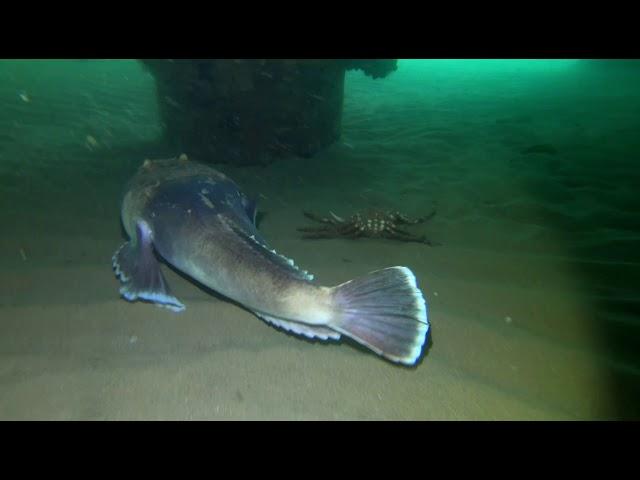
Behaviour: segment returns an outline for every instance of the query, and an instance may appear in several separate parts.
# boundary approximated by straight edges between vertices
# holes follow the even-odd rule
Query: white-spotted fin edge
[[[254,311],[257,316],[270,323],[287,331],[310,338],[316,338],[322,340],[339,340],[342,334],[329,328],[328,327],[304,324],[299,322],[289,321],[262,313]]]

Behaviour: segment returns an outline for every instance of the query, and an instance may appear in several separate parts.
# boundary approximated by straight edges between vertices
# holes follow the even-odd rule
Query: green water
[[[0,61],[0,221],[4,224],[0,255],[0,356],[5,357],[0,373],[0,418],[145,418],[146,393],[161,399],[148,416],[159,418],[269,418],[640,418],[640,267],[639,240],[640,61],[542,60],[400,60],[396,73],[375,81],[356,71],[346,74],[342,140],[313,159],[284,159],[266,167],[219,166],[251,193],[261,195],[262,229],[278,248],[330,285],[385,265],[406,264],[415,270],[430,303],[433,337],[425,358],[415,370],[399,370],[346,344],[325,347],[286,336],[248,316],[228,324],[201,318],[209,298],[177,275],[171,286],[192,304],[193,322],[169,317],[150,327],[157,309],[118,302],[118,288],[110,270],[110,255],[123,240],[119,224],[119,200],[126,181],[144,159],[177,155],[164,145],[152,76],[135,61],[11,61]],[[371,207],[399,209],[414,216],[436,207],[438,214],[425,230],[443,246],[427,250],[386,240],[301,242],[294,229],[304,223],[300,211],[307,208],[346,214]],[[185,397],[199,406],[189,413],[163,385],[182,369],[197,377],[198,386]],[[143,386],[130,396],[123,385],[113,387],[112,375],[125,370]],[[75,398],[61,393],[48,403],[35,400],[52,385],[77,386]],[[283,364],[294,370],[304,364],[310,384],[286,380]],[[216,355],[216,387],[205,387],[210,355]],[[334,394],[336,402],[317,400],[316,389]],[[364,392],[381,403],[362,403],[358,396]],[[112,400],[104,405],[95,399],[105,390]],[[381,390],[367,391],[366,376]],[[213,390],[220,400],[204,401]],[[231,366],[246,361],[246,371]],[[148,377],[136,377],[139,366]],[[153,371],[155,362],[168,367]]]

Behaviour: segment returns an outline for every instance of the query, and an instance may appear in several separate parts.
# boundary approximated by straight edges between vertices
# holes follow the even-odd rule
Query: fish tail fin
[[[329,326],[353,339],[380,355],[392,361],[412,366],[419,358],[429,330],[427,307],[423,294],[417,286],[414,274],[407,267],[397,266],[373,272],[332,288],[332,295],[335,314]]]

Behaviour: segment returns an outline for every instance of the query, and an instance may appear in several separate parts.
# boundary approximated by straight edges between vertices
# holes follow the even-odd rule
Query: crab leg
[[[309,233],[333,233],[335,234],[338,233],[333,230],[326,227],[298,227],[297,231]]]
[[[423,223],[429,220],[436,214],[436,210],[435,210],[426,216],[418,218],[413,220],[406,216],[401,214],[394,215],[396,223],[403,224],[412,224],[412,225],[416,224]]]
[[[332,239],[337,238],[340,236],[336,234],[336,232],[318,230],[318,231],[312,233],[312,232],[307,233],[301,236],[302,239]]]
[[[360,236],[361,232],[355,225],[351,224],[346,224],[346,225],[338,227],[337,231],[339,235],[343,236],[356,237]]]
[[[321,216],[311,213],[312,212],[303,211],[304,216],[305,216],[310,219],[321,223],[334,225],[338,223],[336,220],[333,220],[329,218],[323,217],[319,217]]]
[[[428,245],[433,246],[434,244],[423,235],[418,236],[405,231],[400,230],[392,227],[388,227],[384,232],[385,238],[402,241],[424,243]]]

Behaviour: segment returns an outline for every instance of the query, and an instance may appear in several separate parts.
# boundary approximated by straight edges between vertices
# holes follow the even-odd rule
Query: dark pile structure
[[[397,60],[232,60],[197,60],[181,59],[177,60],[141,60],[156,79],[158,102],[167,140],[176,151],[182,151],[219,162],[239,164],[266,164],[279,157],[289,155],[310,157],[340,138],[345,74],[347,70],[357,69],[374,78],[382,78],[397,68]]]

